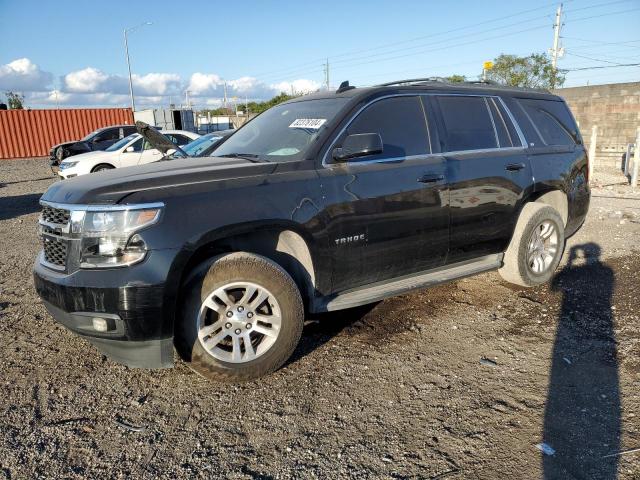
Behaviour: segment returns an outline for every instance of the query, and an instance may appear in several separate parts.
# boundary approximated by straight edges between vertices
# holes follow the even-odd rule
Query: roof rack
[[[429,83],[441,83],[454,86],[459,85],[467,86],[480,85],[484,85],[495,88],[516,90],[545,93],[550,93],[549,89],[522,87],[515,87],[499,83],[495,81],[486,79],[470,80],[462,82],[452,82],[445,78],[441,77],[427,77],[425,78],[420,78],[394,81],[376,85],[376,87],[414,85],[419,85]]]
[[[420,78],[401,80],[389,82],[377,85],[375,85],[379,87],[383,86],[406,85],[433,82],[449,83],[445,78],[441,77],[426,77],[424,78]]]

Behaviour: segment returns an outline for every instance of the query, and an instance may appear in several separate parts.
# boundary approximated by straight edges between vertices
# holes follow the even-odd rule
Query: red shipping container
[[[4,159],[47,156],[51,147],[56,144],[67,141],[78,140],[96,129],[113,125],[134,123],[132,112],[130,108],[97,108],[91,109],[4,110],[0,110],[0,159]]]

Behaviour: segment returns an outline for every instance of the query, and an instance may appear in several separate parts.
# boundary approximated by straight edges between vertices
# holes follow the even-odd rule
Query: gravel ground
[[[345,312],[308,319],[302,343],[288,366],[259,381],[234,386],[206,382],[180,362],[175,369],[156,371],[130,369],[111,362],[84,341],[54,323],[39,302],[32,285],[31,268],[39,247],[36,235],[39,196],[53,181],[44,160],[0,161],[0,300],[0,478],[299,478],[487,478],[640,479],[640,452],[619,453],[640,447],[640,330],[638,307],[640,276],[640,194],[622,185],[619,175],[597,175],[590,217],[578,234],[571,238],[561,267],[551,285],[525,290],[508,285],[494,272]]]

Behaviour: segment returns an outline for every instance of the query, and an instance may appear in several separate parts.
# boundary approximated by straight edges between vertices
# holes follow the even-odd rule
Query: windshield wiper
[[[259,155],[250,153],[231,153],[222,155],[220,156],[224,157],[235,158],[239,158],[251,161],[253,163],[260,163]]]

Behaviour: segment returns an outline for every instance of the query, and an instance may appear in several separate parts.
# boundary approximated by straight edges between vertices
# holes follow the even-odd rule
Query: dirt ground
[[[456,478],[640,479],[640,452],[624,452],[640,446],[640,193],[619,184],[621,177],[600,175],[588,220],[580,232],[569,240],[563,264],[550,286],[522,290],[507,284],[494,272],[341,313],[309,319],[300,345],[288,366],[259,381],[234,386],[206,382],[180,362],[175,369],[156,371],[130,369],[111,362],[80,338],[55,323],[37,299],[30,274],[39,246],[36,234],[39,195],[54,181],[44,160],[0,161],[0,404],[0,478],[316,478]]]

